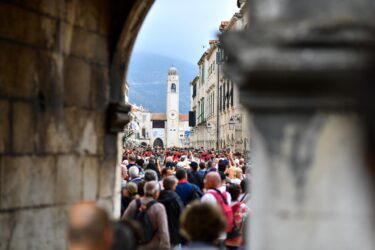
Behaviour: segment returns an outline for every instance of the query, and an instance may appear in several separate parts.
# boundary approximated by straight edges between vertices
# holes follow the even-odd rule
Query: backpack
[[[197,185],[191,184],[192,185],[192,189],[190,197],[189,202],[193,201],[197,199],[200,199],[203,195],[201,191],[195,186]]]
[[[226,232],[228,233],[232,232],[235,223],[234,222],[234,218],[232,209],[230,205],[228,204],[227,199],[227,194],[226,192],[222,193],[217,189],[213,189],[216,191],[214,192],[210,192],[215,198],[217,201],[219,206],[220,206],[225,217],[227,222],[227,228]],[[224,195],[225,193],[225,197]]]
[[[153,230],[151,221],[149,216],[147,213],[148,209],[157,202],[153,200],[153,201],[148,202],[145,206],[144,208],[142,205],[140,199],[136,199],[136,209],[134,215],[134,219],[140,223],[143,231],[143,239],[138,243],[142,244],[146,244],[150,242],[153,238],[154,235],[156,231]]]
[[[241,228],[239,228],[235,222],[235,217],[237,214],[239,210],[242,203],[243,202],[239,202],[232,206],[233,220],[233,227],[231,231],[227,233],[227,239],[233,239],[241,235]]]

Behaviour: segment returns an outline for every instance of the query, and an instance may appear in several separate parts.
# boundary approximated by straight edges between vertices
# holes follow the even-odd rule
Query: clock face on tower
[[[169,117],[171,120],[175,120],[177,117],[177,112],[175,110],[171,110],[169,113]]]

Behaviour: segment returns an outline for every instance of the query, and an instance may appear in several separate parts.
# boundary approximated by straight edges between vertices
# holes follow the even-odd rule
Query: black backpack
[[[200,199],[202,198],[203,194],[196,185],[192,184],[191,184],[192,186],[192,190],[190,196],[189,203],[195,200]]]
[[[146,244],[150,242],[153,238],[156,231],[153,230],[152,224],[149,216],[147,212],[151,206],[158,202],[154,201],[156,200],[151,201],[146,204],[146,208],[142,209],[142,205],[140,199],[136,199],[136,208],[134,216],[134,219],[140,223],[143,231],[143,239],[138,243],[142,244]]]

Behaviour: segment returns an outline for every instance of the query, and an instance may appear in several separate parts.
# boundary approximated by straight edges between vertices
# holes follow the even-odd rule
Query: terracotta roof
[[[179,116],[179,120],[182,121],[188,121],[189,119],[189,115],[187,114],[180,114]]]
[[[166,114],[164,113],[152,113],[151,116],[151,120],[164,121],[168,120],[167,119]]]

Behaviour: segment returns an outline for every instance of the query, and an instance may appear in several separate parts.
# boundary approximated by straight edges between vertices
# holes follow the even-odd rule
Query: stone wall
[[[109,8],[107,1],[89,0],[66,1],[35,0],[31,1],[17,0],[0,2],[0,249],[66,249],[65,236],[66,210],[70,204],[80,200],[96,200],[110,211],[114,210],[114,202],[117,148],[116,135],[105,134],[105,113],[109,98],[110,89],[109,78],[110,58],[109,51]]]

